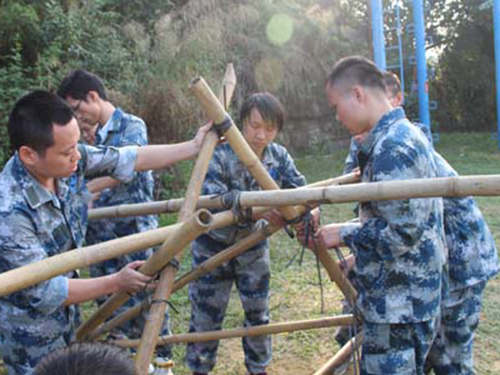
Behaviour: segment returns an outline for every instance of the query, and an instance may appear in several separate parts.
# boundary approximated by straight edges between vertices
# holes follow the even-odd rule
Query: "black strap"
[[[227,114],[224,119],[221,123],[214,124],[212,127],[216,130],[220,137],[224,135],[229,129],[233,124],[232,120]]]

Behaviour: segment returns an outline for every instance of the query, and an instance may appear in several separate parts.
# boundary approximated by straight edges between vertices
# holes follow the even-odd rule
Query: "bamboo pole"
[[[89,220],[96,220],[106,218],[112,218],[134,216],[168,213],[178,212],[184,202],[184,198],[173,199],[153,202],[129,204],[98,208],[89,210]],[[359,182],[359,177],[351,173],[349,174],[326,180],[307,185],[305,186],[310,188],[317,187],[327,186],[335,184],[347,184]],[[208,209],[219,209],[223,208],[222,204],[221,197],[216,195],[201,196],[198,201],[196,206],[197,210],[203,208]],[[298,187],[300,189],[305,187]]]
[[[132,235],[90,246],[79,248],[56,255],[25,266],[14,269],[0,274],[0,297],[4,296],[68,272],[110,259],[158,245],[162,243],[166,237],[179,228],[179,224],[161,228],[145,232]]]
[[[171,265],[169,265],[161,272],[159,282],[154,294],[153,300],[150,306],[148,318],[144,327],[135,361],[135,368],[138,374],[147,374],[150,363],[155,351],[157,340],[163,324],[168,300],[171,294],[174,280],[178,268]],[[184,202],[178,216],[178,224],[188,219],[194,212],[213,153],[219,141],[219,136],[213,129],[205,138],[202,147],[192,172],[190,180],[187,189]],[[236,83],[236,78],[232,64],[228,64],[220,96],[220,102],[225,106],[229,105]],[[175,257],[175,260],[180,263],[182,259],[183,248]]]
[[[352,315],[342,315],[334,317],[288,322],[232,329],[227,330],[211,331],[196,333],[191,333],[167,336],[160,337],[158,341],[159,345],[175,344],[196,342],[200,342],[241,337],[247,337],[298,331],[305,330],[323,328],[327,328],[335,326],[347,326],[353,323],[354,319]],[[114,340],[113,344],[123,348],[134,348],[138,346],[140,340]]]
[[[481,196],[500,196],[500,175],[482,175],[476,176],[436,178],[362,183],[351,185],[301,189],[291,189],[275,191],[263,191],[245,192],[241,194],[240,201],[242,206],[284,206],[294,204],[331,203],[359,202],[389,200],[398,200],[414,198],[447,197],[468,196],[472,195]]]
[[[234,68],[233,64],[229,63],[226,68],[225,74],[222,82],[222,86],[218,98],[219,102],[223,107],[226,111],[228,109],[237,83],[237,79]]]
[[[184,198],[173,199],[153,202],[128,204],[98,208],[89,210],[88,219],[91,220],[97,220],[105,218],[114,218],[121,217],[136,216],[178,212],[184,203]],[[221,198],[215,195],[209,196],[201,196],[198,201],[196,206],[197,210],[203,208],[208,209],[218,209],[222,207]],[[212,134],[211,132],[207,134]]]
[[[356,350],[361,345],[363,336],[363,332],[359,332],[357,335],[350,340],[326,363],[317,371],[313,375],[329,375],[333,374],[334,370],[342,364],[349,360],[354,350]]]
[[[275,190],[279,189],[277,183],[273,180],[256,155],[237,128],[230,116],[224,109],[202,77],[198,77],[192,81],[190,89],[206,112],[211,120],[216,124],[221,124],[227,121],[229,126],[224,131],[223,135],[227,140],[240,160],[249,170],[261,187],[266,190]],[[297,214],[293,207],[284,207],[280,209],[285,218],[290,219],[297,217]]]
[[[153,254],[139,269],[139,272],[152,277],[173,259],[175,255],[194,239],[204,232],[208,231],[209,226],[213,219],[212,215],[207,210],[200,210],[188,220],[181,224],[176,231],[171,234],[163,244],[160,249]],[[96,328],[100,323],[106,319],[129,298],[129,294],[124,292],[115,293],[85,322],[79,327],[76,333],[78,340],[84,340],[89,332]]]

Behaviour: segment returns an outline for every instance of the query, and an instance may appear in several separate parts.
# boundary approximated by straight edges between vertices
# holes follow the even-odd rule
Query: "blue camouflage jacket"
[[[260,190],[260,187],[247,168],[241,163],[229,144],[224,144],[217,147],[210,162],[209,167],[202,189],[202,195],[221,194],[234,190],[241,191],[253,191]],[[265,150],[261,162],[280,188],[294,188],[305,185],[306,182],[304,177],[297,169],[292,158],[286,149],[282,146],[272,142]],[[247,224],[238,224],[215,230],[209,231],[209,236],[218,241],[228,244],[232,244],[238,240],[247,236],[262,225],[262,220],[257,223]]]
[[[439,310],[441,294],[442,272],[445,261],[445,251],[441,198],[427,198],[390,201],[371,201],[360,204],[360,224],[345,225],[341,231],[341,239],[353,252],[356,258],[355,271],[359,281],[358,306],[365,320],[377,323],[409,323],[429,320],[436,317]],[[428,140],[419,130],[408,121],[402,108],[397,108],[384,115],[361,144],[358,155],[362,182],[371,182],[436,177],[436,171]]]
[[[351,173],[354,169],[358,167],[358,163],[357,154],[359,150],[359,143],[354,137],[351,140],[349,151],[344,164],[344,174]],[[430,130],[428,126],[424,124],[420,123],[411,123],[415,126],[421,130],[427,138],[432,146],[432,135]]]
[[[494,240],[478,206],[472,197],[444,198],[443,203],[444,228],[448,253],[449,287],[450,291],[457,290],[487,280],[499,272],[498,256]],[[459,175],[440,154],[434,151],[433,156],[435,160],[437,177],[452,177]],[[359,143],[352,138],[350,150],[345,163],[345,173],[349,173],[358,166],[357,153],[359,149]],[[429,129],[426,125],[418,123],[412,123],[425,134],[428,140],[432,143],[432,139]]]
[[[147,129],[143,120],[135,116],[125,113],[118,107],[108,122],[102,128],[98,129],[96,136],[96,146],[101,145],[118,147],[129,146],[143,146],[148,144]],[[103,190],[98,199],[92,203],[94,208],[126,204],[148,202],[153,200],[154,179],[151,171],[134,172],[133,178],[129,182],[121,184],[113,188]],[[89,244],[99,243],[107,240],[132,234],[157,228],[158,224],[157,217],[153,215],[105,219],[89,222],[89,233],[86,239]]]
[[[69,177],[57,179],[58,194],[52,193],[40,185],[25,168],[17,153],[8,161],[0,175],[0,273],[35,262],[82,245],[85,234],[86,213],[90,195],[85,186],[85,178],[111,175],[120,180],[127,182],[132,176],[137,153],[134,147],[120,149],[112,148],[99,148],[80,145],[79,150],[82,156],[76,173]],[[75,271],[65,275],[59,276],[7,296],[0,298],[0,314],[2,321],[0,328],[0,351],[8,368],[16,374],[29,374],[40,359],[54,350],[67,344],[73,332],[77,310],[74,306],[64,308],[63,304],[68,296],[68,277],[76,277]]]
[[[487,280],[497,274],[499,269],[498,255],[493,237],[475,200],[470,197],[443,197],[444,213],[444,227],[448,249],[449,285],[450,291],[460,289]],[[434,151],[434,157],[436,162],[438,177],[454,177],[459,175],[440,154]]]

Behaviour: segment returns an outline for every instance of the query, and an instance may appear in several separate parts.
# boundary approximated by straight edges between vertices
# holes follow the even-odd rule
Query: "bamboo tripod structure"
[[[261,187],[266,190],[278,190],[279,188],[241,134],[228,114],[202,78],[197,78],[192,82],[190,89],[215,125],[225,124],[224,128],[217,129],[226,138],[240,160],[249,170]],[[151,305],[150,316],[142,335],[135,364],[137,374],[146,374],[151,359],[155,348],[162,319],[161,312],[165,310],[165,305]],[[329,256],[326,251],[318,252],[318,256],[329,272],[330,278],[342,281],[337,283],[350,301],[355,300],[355,290],[341,272],[339,267],[333,260],[329,261]],[[200,162],[201,167],[197,169],[198,161],[187,192],[192,196],[187,196],[183,207],[189,207],[193,210],[209,163]],[[154,299],[167,300],[172,290],[173,279],[176,270],[172,270],[168,266],[166,271],[162,272]],[[293,207],[286,207],[279,208],[285,219],[290,220],[297,218],[301,214]],[[202,176],[201,183],[196,179],[198,175]],[[205,154],[197,159],[208,159]],[[176,255],[176,259],[180,260],[180,255]],[[185,211],[181,208],[181,214]],[[186,218],[180,217],[181,221]]]
[[[199,191],[210,156],[218,141],[218,136],[212,131],[205,141],[199,168],[195,168],[185,199],[172,200],[172,205],[156,202],[150,206],[136,207],[129,211],[112,208],[106,213],[99,213],[96,218],[165,212],[161,210],[181,210],[177,224],[145,233],[138,234],[58,255],[24,267],[0,274],[0,297],[75,269],[163,243],[161,249],[141,267],[140,271],[148,275],[153,275],[163,270],[154,300],[168,300],[170,295],[201,275],[210,271],[222,263],[233,258],[258,242],[278,231],[281,227],[269,225],[215,256],[196,269],[174,281],[176,269],[170,262],[181,258],[182,250],[199,235],[211,229],[216,229],[235,223],[236,219],[233,213],[228,211],[213,215],[203,209],[193,213],[196,207],[220,208],[220,200],[204,197],[199,199]],[[211,119],[217,124],[227,122],[231,124],[224,135],[240,159],[250,170],[263,189],[272,191],[242,193],[240,201],[243,206],[253,207],[255,212],[263,212],[279,205],[283,214],[288,219],[293,219],[318,203],[338,203],[355,201],[388,200],[421,197],[478,195],[500,195],[500,176],[479,176],[397,181],[363,184],[347,187],[339,186],[325,187],[339,184],[340,179],[330,183],[292,191],[280,191],[215,97],[202,78],[193,81],[192,90]],[[155,346],[172,342],[186,342],[190,340],[209,340],[246,335],[259,335],[299,329],[294,323],[268,326],[254,330],[242,329],[231,332],[204,333],[199,336],[183,335],[161,338],[158,334],[165,311],[165,303],[148,306],[153,326],[144,331],[139,347],[137,369],[138,374],[145,374]],[[80,327],[77,333],[79,339],[95,339],[108,330],[122,323],[143,307],[139,306],[128,311],[126,316],[121,316],[102,324],[129,296],[116,293],[99,311]],[[326,249],[319,249],[315,252],[331,278],[351,302],[355,300],[356,292]],[[358,335],[349,347],[344,347],[316,373],[321,374],[331,373],[332,369],[347,358],[351,349],[360,345],[362,335]],[[340,323],[351,324],[352,317]],[[342,177],[345,181],[354,182],[351,178]],[[297,204],[308,205],[296,207],[292,206]]]

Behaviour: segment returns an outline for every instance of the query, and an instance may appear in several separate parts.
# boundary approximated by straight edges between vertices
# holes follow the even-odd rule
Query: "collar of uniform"
[[[274,143],[271,143],[265,148],[261,162],[264,165],[270,166],[274,164],[275,162],[275,158],[273,157],[271,149]]]
[[[102,144],[105,140],[106,140],[109,133],[111,132],[115,132],[119,131],[121,120],[123,116],[123,112],[120,108],[116,108],[112,115],[105,125],[99,128],[98,131],[99,138]]]
[[[367,137],[360,143],[360,150],[363,154],[368,155],[371,151],[377,141],[386,131],[394,122],[401,119],[406,117],[405,113],[402,107],[398,107],[383,115],[382,117],[369,133]]]
[[[17,152],[14,157],[13,172],[14,177],[18,183],[27,202],[32,209],[36,209],[46,203],[52,201],[56,204],[58,203],[53,193],[52,193],[41,185],[29,172],[22,163]]]

